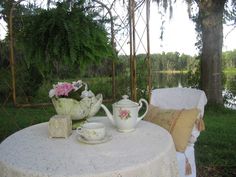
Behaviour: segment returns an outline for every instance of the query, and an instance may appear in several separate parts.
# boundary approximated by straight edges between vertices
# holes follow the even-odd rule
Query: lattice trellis
[[[149,32],[150,4],[150,0],[129,0],[125,1],[117,0],[105,0],[99,1],[95,0],[91,2],[99,3],[105,11],[109,11],[109,13],[112,19],[111,32],[111,38],[114,43],[114,47],[115,47],[118,54],[129,56],[130,60],[130,82],[131,98],[136,101],[137,97],[137,92],[136,94],[137,86],[137,81],[136,76],[137,72],[136,67],[136,57],[137,53],[144,53],[144,56],[147,63],[148,72],[147,73],[147,86],[148,94],[150,97],[151,81],[151,70],[150,51]],[[104,16],[108,13],[103,11],[103,12]]]

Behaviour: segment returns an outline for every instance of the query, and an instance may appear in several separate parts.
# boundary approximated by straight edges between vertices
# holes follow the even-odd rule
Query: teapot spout
[[[113,116],[104,104],[101,104],[101,106],[105,112],[107,116],[113,125],[115,125],[114,119]]]

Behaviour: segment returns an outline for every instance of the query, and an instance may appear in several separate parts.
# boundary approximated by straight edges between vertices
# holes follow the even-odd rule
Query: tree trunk
[[[200,0],[198,6],[199,4],[199,13],[202,31],[202,40],[203,44],[202,48],[201,67],[201,87],[205,92],[207,96],[209,104],[223,104],[222,91],[222,82],[221,77],[222,79],[221,59],[222,55],[223,35],[223,15],[224,5],[227,0]]]

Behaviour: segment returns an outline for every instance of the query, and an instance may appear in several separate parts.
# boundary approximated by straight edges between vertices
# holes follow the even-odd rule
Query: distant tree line
[[[177,52],[172,52],[164,53],[164,52],[161,54],[155,54],[151,55],[151,57],[153,61],[152,65],[152,69],[155,71],[181,71],[186,70],[184,71],[191,69],[194,63],[198,62],[197,58],[189,55],[183,54],[181,54]]]
[[[152,70],[153,72],[166,71],[187,71],[197,69],[195,68],[199,65],[200,59],[199,61],[199,56],[193,56],[185,54],[181,54],[177,52],[166,52],[168,53],[162,52],[164,53],[152,54],[150,55],[152,62]],[[222,68],[223,70],[227,68],[236,68],[236,48],[235,50],[223,52],[222,61]],[[129,58],[128,56],[124,56],[120,55],[118,60],[117,63],[119,63],[119,67],[117,68],[118,72],[118,74],[120,70],[126,66],[129,66]],[[138,55],[137,56],[137,67],[141,69],[141,68],[145,68],[144,64],[145,56],[144,54],[140,54]]]
[[[192,70],[199,62],[200,61],[198,56],[192,56],[184,54],[180,54],[177,52],[167,52],[169,53],[156,54],[152,54],[151,57],[153,61],[152,66],[153,70],[162,71],[166,71],[170,70],[171,71],[175,71]],[[222,68],[223,70],[229,68],[236,68],[236,48],[235,50],[223,52],[222,59]]]

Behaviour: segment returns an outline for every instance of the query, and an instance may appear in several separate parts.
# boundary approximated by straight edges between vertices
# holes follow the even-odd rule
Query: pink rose
[[[119,112],[119,117],[122,119],[128,119],[130,116],[130,111],[128,110],[124,110],[120,109]]]
[[[65,83],[60,83],[57,85],[56,85],[54,89],[55,89],[55,96],[68,96],[69,92],[72,92],[70,91],[74,90],[74,86],[70,83],[64,82]]]

